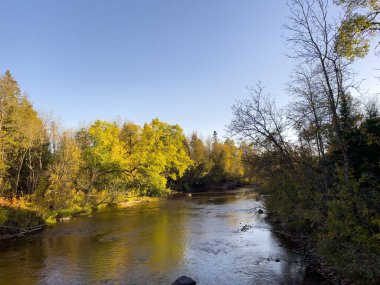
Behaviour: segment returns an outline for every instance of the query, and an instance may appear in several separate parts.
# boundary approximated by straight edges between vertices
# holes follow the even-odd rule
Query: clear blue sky
[[[287,101],[284,86],[293,63],[286,58],[281,26],[285,23],[288,12],[286,1],[272,0],[149,0],[101,0],[13,0],[2,2],[0,13],[0,72],[10,69],[23,90],[28,93],[37,110],[51,111],[61,118],[66,127],[78,127],[80,122],[90,122],[96,119],[114,120],[118,116],[141,124],[157,117],[166,122],[180,124],[187,134],[196,129],[206,136],[215,130],[222,134],[225,126],[231,120],[231,106],[235,100],[248,96],[245,86],[254,86],[259,79],[283,103]],[[361,65],[367,70],[372,61],[368,60]]]

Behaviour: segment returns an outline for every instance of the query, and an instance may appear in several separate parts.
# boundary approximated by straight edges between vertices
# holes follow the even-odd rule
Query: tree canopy
[[[367,55],[370,48],[371,39],[378,37],[380,30],[380,22],[379,18],[380,12],[380,0],[335,0],[338,4],[344,7],[345,11],[345,17],[340,26],[336,44],[337,51],[345,57],[353,60],[357,57],[361,58]]]

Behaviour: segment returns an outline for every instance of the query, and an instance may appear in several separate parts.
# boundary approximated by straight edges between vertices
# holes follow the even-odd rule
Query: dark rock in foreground
[[[186,276],[182,276],[180,277],[171,284],[174,285],[194,285],[196,284],[196,280],[195,282],[192,278]]]

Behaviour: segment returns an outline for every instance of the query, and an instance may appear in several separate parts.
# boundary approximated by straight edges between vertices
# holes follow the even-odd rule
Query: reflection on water
[[[303,282],[305,269],[299,257],[289,252],[272,233],[263,216],[256,213],[256,209],[263,206],[256,200],[253,192],[247,189],[241,189],[236,191],[195,194],[190,198],[180,194],[167,200],[138,205],[123,209],[108,209],[91,217],[79,218],[69,222],[58,224],[43,232],[9,244],[0,250],[0,284],[169,284],[182,275],[189,275],[200,284],[298,284]],[[244,225],[248,225],[246,232],[241,230]]]

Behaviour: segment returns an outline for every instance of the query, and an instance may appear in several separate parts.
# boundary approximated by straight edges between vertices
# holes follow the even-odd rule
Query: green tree
[[[367,55],[369,50],[371,40],[380,32],[380,23],[379,19],[380,11],[380,0],[336,0],[336,3],[344,7],[345,9],[345,17],[340,26],[338,39],[336,43],[336,48],[339,53],[352,61],[357,57],[361,58]]]
[[[0,181],[3,191],[5,189],[12,190],[12,195],[31,194],[35,191],[48,159],[48,140],[46,130],[44,123],[26,96],[21,96],[17,82],[13,78],[8,70],[0,80]]]
[[[11,187],[9,180],[8,171],[10,164],[10,154],[14,140],[12,137],[12,130],[14,122],[14,118],[13,117],[15,110],[18,106],[18,102],[21,96],[21,93],[17,83],[13,78],[10,72],[7,70],[5,74],[0,77],[0,183],[1,193],[4,195],[6,191],[10,189]]]
[[[168,180],[174,181],[183,175],[186,169],[190,166],[192,162],[188,155],[185,146],[186,141],[181,128],[177,125],[170,125],[155,119],[149,124],[145,124],[142,129],[140,138],[135,147],[131,160],[134,165],[132,169],[136,170],[134,176],[132,186],[142,194],[157,195],[166,191]]]
[[[120,139],[120,130],[115,123],[111,123],[104,121],[97,120],[87,129],[83,129],[77,133],[77,140],[81,149],[84,163],[83,164],[83,173],[87,174],[88,183],[88,187],[87,191],[94,189],[98,191],[108,189],[108,188],[113,189],[118,186],[119,178],[124,172],[126,165],[126,152]]]
[[[194,163],[188,170],[186,176],[186,180],[187,178],[186,184],[191,187],[198,187],[203,186],[203,181],[204,177],[208,174],[210,170],[211,164],[207,156],[207,151],[203,141],[198,136],[195,131],[191,136],[189,143],[189,149],[190,157]]]
[[[13,146],[13,163],[14,167],[13,172],[15,174],[16,179],[14,183],[14,188],[17,193],[31,194],[35,191],[41,176],[48,162],[49,157],[48,146],[49,142],[44,122],[41,119],[26,96],[23,96],[14,115],[14,130],[13,135],[15,140]]]

